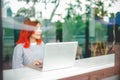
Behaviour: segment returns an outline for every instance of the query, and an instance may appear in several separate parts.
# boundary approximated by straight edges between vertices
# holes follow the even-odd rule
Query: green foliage
[[[85,24],[82,20],[80,15],[79,15],[74,18],[67,20],[66,21],[63,25],[63,37],[64,41],[72,41],[70,40],[74,39],[76,38],[73,36],[81,35],[85,35]]]
[[[17,11],[16,16],[31,17],[34,17],[35,15],[35,8],[33,7],[29,7],[31,8],[27,9],[23,7],[21,8]]]
[[[107,36],[107,27],[99,22],[96,21],[95,24],[96,22],[95,27],[95,37],[96,41],[104,41],[105,39],[106,34]]]
[[[56,29],[62,29],[62,23],[59,21],[58,21],[55,23]]]

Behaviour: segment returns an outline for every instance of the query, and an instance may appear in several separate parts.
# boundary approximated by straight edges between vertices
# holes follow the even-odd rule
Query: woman
[[[31,28],[35,27],[35,30],[31,31],[29,30],[21,30],[20,33],[18,41],[15,43],[17,44],[14,49],[13,56],[12,64],[12,68],[21,68],[26,66],[30,67],[31,65],[34,66],[32,65],[39,67],[42,65],[42,62],[44,50],[44,44],[41,38],[42,31],[41,30],[41,23],[37,21],[32,21],[29,19],[25,19],[24,24],[30,27]]]

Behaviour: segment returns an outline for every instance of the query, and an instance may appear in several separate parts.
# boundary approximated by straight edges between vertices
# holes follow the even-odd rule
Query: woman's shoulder
[[[42,41],[42,43],[40,44],[44,45],[46,44]]]
[[[43,40],[40,46],[44,47],[45,46],[45,42],[44,44]]]
[[[17,44],[14,48],[14,54],[21,54],[23,50],[23,44]]]
[[[23,44],[18,44],[15,46],[15,50],[17,48],[18,49],[22,49],[23,48]]]

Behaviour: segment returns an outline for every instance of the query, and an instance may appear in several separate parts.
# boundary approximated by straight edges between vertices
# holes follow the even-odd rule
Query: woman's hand
[[[33,62],[33,66],[34,65],[38,67],[42,67],[43,62],[41,61],[43,60],[37,60]]]

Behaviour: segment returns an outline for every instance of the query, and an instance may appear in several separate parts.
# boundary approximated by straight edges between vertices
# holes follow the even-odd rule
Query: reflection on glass
[[[39,20],[42,22],[42,30],[43,32],[42,37],[45,43],[46,42],[53,42],[72,41],[78,41],[78,43],[79,43],[77,52],[76,59],[79,59],[94,56],[102,55],[106,55],[109,48],[111,46],[114,39],[113,34],[113,30],[115,14],[119,11],[114,11],[111,9],[117,10],[113,8],[114,6],[113,2],[114,4],[118,3],[116,0],[111,2],[112,1],[104,1],[97,0],[99,1],[89,0],[84,1],[76,0],[48,0],[47,2],[43,0],[37,0],[33,2],[30,0],[16,0],[12,1],[6,0],[2,2],[2,7],[3,27],[3,68],[6,69],[10,69],[11,67],[11,63],[13,51],[13,49],[15,45],[16,40],[18,39],[19,29],[23,29],[21,26],[23,21],[25,17],[28,17]],[[86,45],[86,38],[88,36],[88,44]],[[88,35],[87,33],[86,29],[88,26]],[[88,49],[86,53],[86,50],[87,45]],[[23,27],[26,29],[28,29],[27,27]],[[117,35],[120,31],[119,29]]]

